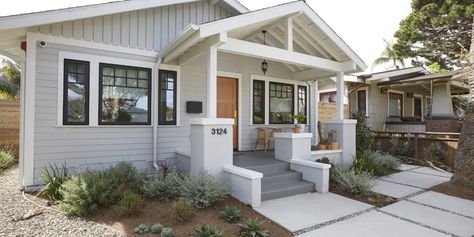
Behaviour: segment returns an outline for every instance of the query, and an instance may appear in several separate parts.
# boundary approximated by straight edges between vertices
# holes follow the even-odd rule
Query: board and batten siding
[[[28,31],[89,41],[126,47],[158,51],[165,47],[179,33],[190,24],[200,24],[225,18],[232,16],[231,12],[225,8],[217,4],[213,4],[208,0],[199,1],[153,8],[95,17],[32,27]]]

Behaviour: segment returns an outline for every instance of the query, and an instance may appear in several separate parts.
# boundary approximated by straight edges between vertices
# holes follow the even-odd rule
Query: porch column
[[[452,104],[451,99],[450,84],[448,83],[445,83],[441,84],[433,85],[433,93],[432,112],[431,116],[435,117],[437,116],[448,117],[452,117],[454,116]]]
[[[312,144],[317,144],[318,142],[317,124],[319,120],[318,108],[319,104],[318,87],[318,82],[319,81],[315,80],[310,84],[310,101],[309,105],[311,106],[310,109],[310,121],[311,131],[313,135],[312,138]]]
[[[336,100],[336,120],[343,120],[344,118],[344,96],[345,92],[344,83],[344,72],[337,72],[337,78],[336,83],[337,87]]]
[[[217,118],[217,51],[218,47],[227,42],[227,32],[223,32],[217,35],[216,35],[211,38],[211,44],[207,53],[207,118]]]

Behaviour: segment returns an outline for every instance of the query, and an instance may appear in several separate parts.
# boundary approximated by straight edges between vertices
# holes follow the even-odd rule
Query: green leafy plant
[[[193,217],[195,213],[195,209],[194,208],[190,202],[183,198],[180,198],[172,204],[170,210],[171,216],[175,218],[178,222],[182,223],[187,221]]]
[[[201,171],[198,175],[193,177],[186,181],[185,185],[183,187],[183,195],[194,207],[200,209],[209,206],[213,203],[225,199],[229,194],[229,188],[223,183],[214,176],[205,171]]]
[[[328,157],[324,157],[319,159],[318,158],[315,162],[328,164],[332,164],[331,163]]]
[[[348,167],[336,165],[330,175],[331,182],[335,184],[337,188],[343,191],[351,193],[357,195],[365,195],[371,192],[371,188],[374,186],[374,181],[373,177],[370,173],[366,172],[358,172]]]
[[[206,224],[200,224],[199,226],[195,228],[193,234],[192,233],[191,237],[224,237],[224,232],[218,229],[214,226]]]
[[[296,120],[298,124],[303,124],[306,120],[306,116],[303,114],[296,114],[295,116],[294,114],[294,119]]]
[[[10,149],[3,149],[1,150],[0,151],[0,174],[4,172],[3,171],[11,167],[14,163],[14,157]]]
[[[239,222],[242,218],[241,212],[238,208],[234,207],[230,207],[226,206],[224,210],[220,212],[220,217],[227,222],[233,224]]]
[[[163,225],[158,223],[159,224],[156,224],[152,225],[150,229],[151,229],[151,232],[155,234],[159,234],[161,233],[163,229]]]
[[[318,121],[317,126],[318,131],[319,143],[323,145],[327,145],[328,144],[328,140],[324,137],[323,132],[322,124],[321,121]]]
[[[249,219],[244,221],[244,223],[238,224],[239,230],[239,236],[242,237],[266,237],[270,236],[269,231],[263,228],[262,226],[264,223],[264,221],[260,221],[256,218],[257,219]]]
[[[38,194],[38,195],[49,199],[53,201],[62,201],[63,197],[60,191],[61,186],[69,179],[68,169],[65,163],[62,164],[61,168],[58,167],[56,163],[54,163],[54,167],[50,162],[48,169],[45,165],[42,170],[42,179],[45,185]]]
[[[368,150],[374,150],[375,146],[374,147],[375,141],[375,136],[372,130],[367,124],[366,122],[367,118],[366,114],[361,112],[357,112],[359,113],[353,113],[350,118],[357,120],[356,127],[356,151],[358,152],[362,152]]]
[[[368,173],[373,174],[374,170],[375,170],[375,166],[372,159],[370,157],[371,151],[369,150],[364,150],[366,151],[359,152],[357,153],[355,158],[353,161],[352,167],[351,169],[355,171],[357,173]]]
[[[445,158],[446,154],[446,153],[443,149],[441,144],[438,142],[433,142],[435,143],[431,143],[430,145],[423,149],[425,156],[433,158],[439,161],[441,161]]]
[[[148,179],[144,181],[144,183],[142,186],[142,191],[147,198],[158,199],[163,201],[167,201],[172,200],[182,195],[182,188],[186,178],[177,172],[173,170],[166,175],[160,174],[155,175]]]
[[[123,195],[119,202],[118,202],[117,206],[121,215],[126,216],[133,216],[139,214],[142,210],[143,204],[143,200],[140,194],[135,193],[128,191],[123,194]]]
[[[163,229],[160,236],[163,237],[172,237],[174,236],[174,232],[172,228],[166,227],[167,228],[163,228]]]
[[[138,227],[134,228],[134,233],[137,234],[142,234],[150,232],[150,227],[148,225],[144,224],[140,224]]]
[[[403,140],[396,136],[393,136],[389,141],[391,145],[390,153],[395,156],[410,156],[411,154],[411,146],[410,137],[408,136],[406,140]]]
[[[390,154],[379,151],[371,151],[369,156],[373,163],[374,167],[374,171],[375,175],[379,176],[383,176],[388,174],[392,171],[396,170],[400,167],[401,163],[399,159]]]

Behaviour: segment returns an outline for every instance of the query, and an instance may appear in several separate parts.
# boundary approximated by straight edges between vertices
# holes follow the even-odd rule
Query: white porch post
[[[337,86],[336,101],[336,120],[343,120],[344,118],[344,96],[345,92],[344,83],[344,72],[337,72],[337,78],[336,82]]]
[[[208,74],[207,83],[207,118],[216,118],[217,116],[217,47],[215,46],[211,46],[207,54],[207,76]]]
[[[285,22],[286,29],[285,40],[285,48],[289,51],[293,51],[293,22],[292,17],[288,17]]]
[[[310,117],[311,131],[313,135],[312,140],[312,144],[317,144],[319,138],[316,136],[318,136],[317,129],[317,124],[319,120],[318,109],[319,104],[318,87],[318,82],[319,81],[315,80],[311,82],[310,91],[310,101],[309,105],[311,106],[310,111],[311,116]]]

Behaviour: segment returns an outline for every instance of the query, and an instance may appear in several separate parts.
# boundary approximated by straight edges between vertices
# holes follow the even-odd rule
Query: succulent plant
[[[242,217],[239,209],[234,207],[228,207],[226,206],[224,210],[225,211],[220,212],[221,216],[222,219],[229,223],[236,223],[241,220]]]
[[[262,226],[264,223],[264,221],[260,221],[257,219],[249,219],[244,221],[244,223],[240,224],[238,224],[240,237],[266,237],[270,236],[268,230],[263,228]]]
[[[134,232],[135,234],[139,234],[140,233],[140,229],[141,228],[138,227],[134,228]]]
[[[149,226],[145,224],[140,224],[138,227],[141,232],[144,233],[148,233],[150,230]]]
[[[162,233],[163,227],[163,225],[161,224],[155,224],[151,226],[151,232],[155,234],[159,234]]]
[[[168,227],[164,228],[163,228],[160,236],[163,237],[173,237],[174,235],[173,229]]]
[[[224,232],[220,230],[216,227],[211,225],[205,224],[201,224],[195,228],[193,234],[192,233],[191,237],[224,237]]]

